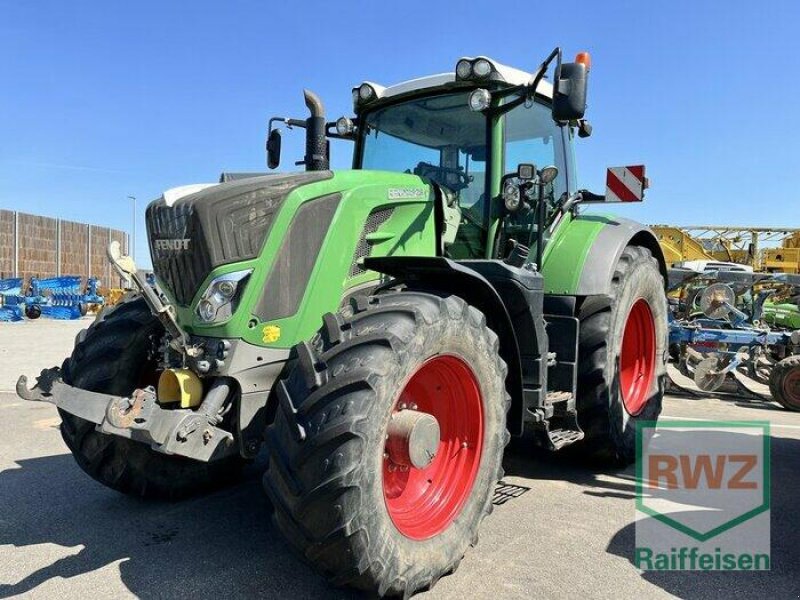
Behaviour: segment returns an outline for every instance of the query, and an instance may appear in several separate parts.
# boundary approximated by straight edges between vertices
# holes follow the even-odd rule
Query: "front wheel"
[[[266,435],[270,459],[264,486],[274,506],[274,521],[280,531],[329,581],[384,595],[407,595],[432,586],[440,577],[456,569],[467,548],[476,541],[479,524],[490,511],[494,486],[501,476],[502,453],[509,438],[504,421],[509,402],[504,383],[507,368],[498,355],[498,338],[486,325],[484,316],[459,298],[404,291],[362,299],[338,313],[325,315],[323,328],[311,343],[299,344],[295,369],[278,386],[279,409]]]

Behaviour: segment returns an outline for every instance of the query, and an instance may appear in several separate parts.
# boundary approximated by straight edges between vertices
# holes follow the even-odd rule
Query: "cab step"
[[[578,423],[574,397],[572,393],[561,391],[552,391],[547,394],[544,408],[542,410],[541,419],[537,419],[533,424],[537,442],[541,446],[550,450],[555,451],[584,439],[584,433]]]
[[[545,400],[546,404],[554,404],[562,402],[567,402],[573,399],[573,395],[571,392],[559,391],[551,391],[547,393]]]
[[[582,430],[573,430],[558,429],[554,430],[550,430],[549,433],[550,449],[554,451],[581,440],[584,438],[584,434]]]

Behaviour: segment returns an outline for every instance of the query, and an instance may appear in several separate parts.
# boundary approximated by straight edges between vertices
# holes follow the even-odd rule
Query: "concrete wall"
[[[5,210],[0,210],[0,279],[10,277],[23,277],[27,280],[31,277],[45,278],[60,275],[80,275],[85,281],[87,277],[98,277],[103,286],[119,287],[122,283],[111,267],[106,257],[106,249],[110,241],[117,239],[127,253],[128,236],[125,232],[104,227]]]

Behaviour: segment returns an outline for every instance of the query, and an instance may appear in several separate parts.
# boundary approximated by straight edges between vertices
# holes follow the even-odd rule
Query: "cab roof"
[[[527,84],[532,81],[533,74],[508,66],[488,57],[479,56],[477,57],[462,57],[455,63],[465,60],[473,63],[481,58],[489,61],[493,68],[492,76],[488,78],[479,78],[459,79],[454,71],[416,78],[385,87],[370,81],[365,81],[361,85],[368,84],[374,89],[378,100],[394,97],[427,90],[446,89],[458,84],[475,87],[480,87],[490,82],[505,84],[515,86]],[[539,84],[536,91],[547,98],[552,98],[552,83],[543,79]],[[358,90],[360,86],[353,89]]]

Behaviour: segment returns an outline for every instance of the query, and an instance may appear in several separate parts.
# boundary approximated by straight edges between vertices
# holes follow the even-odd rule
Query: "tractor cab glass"
[[[504,172],[507,185],[523,185],[520,207],[513,211],[505,211],[501,233],[504,241],[512,240],[530,247],[533,243],[538,225],[538,204],[540,186],[516,181],[515,175],[519,165],[532,164],[539,170],[554,165],[558,170],[558,174],[552,182],[541,185],[541,196],[544,203],[545,226],[556,210],[559,201],[568,190],[567,179],[567,157],[569,140],[564,138],[564,130],[553,121],[550,108],[537,102],[517,106],[504,116]]]
[[[467,92],[456,92],[399,102],[367,113],[362,119],[360,168],[411,173],[428,179],[452,191],[456,196],[461,207],[463,224],[459,229],[457,245],[462,246],[458,253],[464,257],[484,258],[482,241],[487,229],[488,213],[486,209],[487,121],[485,114],[469,110]]]

